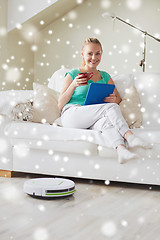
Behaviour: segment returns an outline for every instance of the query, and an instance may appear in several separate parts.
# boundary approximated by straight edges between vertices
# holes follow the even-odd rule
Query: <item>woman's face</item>
[[[82,51],[82,56],[84,59],[86,66],[90,68],[96,68],[99,64],[101,60],[102,52],[101,46],[98,44],[92,43],[88,43],[90,44],[85,45]]]

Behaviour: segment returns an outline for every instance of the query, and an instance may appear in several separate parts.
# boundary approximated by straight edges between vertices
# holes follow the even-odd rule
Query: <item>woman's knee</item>
[[[108,103],[104,105],[104,109],[106,117],[108,114],[107,113],[112,110],[117,111],[119,111],[120,108],[118,104],[116,103]]]
[[[119,105],[116,103],[110,103],[113,105],[111,107],[115,108],[119,108]]]

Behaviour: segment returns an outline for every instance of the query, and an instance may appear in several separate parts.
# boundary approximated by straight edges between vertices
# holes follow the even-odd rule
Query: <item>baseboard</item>
[[[0,170],[0,177],[6,177],[11,178],[13,175],[13,171],[5,170]]]

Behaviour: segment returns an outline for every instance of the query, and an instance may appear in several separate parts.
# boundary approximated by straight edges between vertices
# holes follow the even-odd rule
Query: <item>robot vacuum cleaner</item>
[[[34,178],[36,179],[31,179],[24,182],[23,191],[28,194],[32,196],[39,197],[59,197],[72,195],[76,190],[75,189],[75,183],[72,181],[67,179],[59,178]]]

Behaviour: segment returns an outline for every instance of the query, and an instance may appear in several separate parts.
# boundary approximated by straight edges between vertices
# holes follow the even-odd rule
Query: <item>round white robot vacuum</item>
[[[34,178],[36,179],[31,179],[24,182],[23,191],[28,194],[32,196],[39,197],[59,197],[71,195],[76,191],[75,188],[75,183],[72,181],[67,179],[59,178]]]

